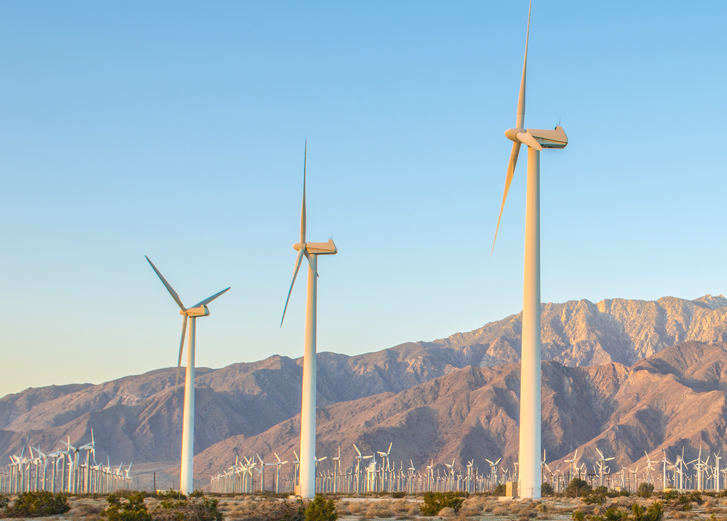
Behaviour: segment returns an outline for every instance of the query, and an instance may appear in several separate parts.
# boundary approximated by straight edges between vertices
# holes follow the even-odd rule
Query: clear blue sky
[[[149,255],[189,305],[231,284],[232,290],[211,305],[212,316],[198,322],[198,366],[216,367],[278,355],[302,356],[306,278],[299,279],[283,330],[279,322],[294,263],[299,221],[304,138],[308,136],[308,240],[325,241],[332,235],[341,253],[319,261],[319,350],[353,354],[382,349],[406,341],[429,340],[472,329],[521,310],[525,160],[520,162],[493,257],[490,252],[511,144],[502,133],[514,124],[527,15],[527,0],[500,2],[0,2],[0,287],[4,307],[0,317],[0,395],[54,383],[100,382],[175,364],[182,317],[143,257]],[[724,38],[725,2],[588,2],[535,0],[532,19],[526,126],[549,129],[560,120],[571,140],[567,149],[542,154],[542,300],[683,297],[725,292],[725,176],[723,125],[726,118]]]

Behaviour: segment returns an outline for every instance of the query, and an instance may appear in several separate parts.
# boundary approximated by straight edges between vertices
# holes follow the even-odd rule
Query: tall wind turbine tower
[[[207,305],[230,289],[229,287],[186,309],[179,296],[148,257],[145,257],[166,288],[180,309],[180,313],[183,317],[183,321],[177,369],[176,385],[178,381],[188,323],[190,317],[186,367],[184,401],[181,459],[180,488],[181,493],[187,494],[194,491],[193,474],[195,390],[194,391],[195,368],[196,318],[209,316],[210,312]]]
[[[541,498],[540,456],[541,452],[541,352],[540,293],[540,152],[544,149],[562,149],[568,144],[567,136],[559,124],[553,131],[524,128],[527,57],[530,19],[531,1],[528,18],[525,53],[516,118],[516,127],[507,130],[504,135],[513,142],[507,173],[503,197],[493,247],[493,251],[505,203],[514,174],[521,144],[528,146],[528,161],[526,191],[526,224],[525,235],[521,370],[519,465],[520,463],[519,492],[520,497]]]
[[[322,255],[332,255],[337,253],[337,249],[332,239],[325,243],[306,242],[306,191],[307,139],[304,154],[304,178],[300,232],[300,241],[292,246],[298,252],[292,280],[281,321],[282,326],[292,290],[304,255],[308,261],[308,280],[303,371],[301,423],[301,445],[299,479],[299,489],[297,493],[304,498],[311,499],[315,498],[315,453],[316,431],[315,417],[316,411],[316,377],[317,281],[317,256]]]

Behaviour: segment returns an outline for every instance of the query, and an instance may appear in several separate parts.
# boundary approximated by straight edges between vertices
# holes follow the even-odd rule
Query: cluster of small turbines
[[[339,446],[337,456],[330,458],[333,467],[321,463],[329,457],[317,458],[315,462],[315,485],[317,493],[357,493],[402,492],[413,494],[429,491],[449,492],[460,491],[474,493],[483,492],[494,489],[500,482],[495,464],[493,472],[490,476],[480,474],[472,459],[465,467],[456,465],[456,460],[438,466],[433,463],[421,468],[416,467],[411,459],[408,467],[401,459],[398,466],[391,457],[392,442],[386,451],[377,451],[365,456],[354,443],[355,454],[349,466],[343,466],[341,462],[341,451]],[[210,476],[210,491],[218,493],[262,493],[267,491],[278,493],[292,493],[300,486],[300,462],[297,452],[293,451],[293,468],[281,477],[282,467],[289,463],[273,453],[277,461],[268,464],[257,454],[249,458],[245,457],[241,460],[236,456],[235,464],[214,476]],[[276,475],[265,483],[265,466],[276,466]],[[507,470],[503,468],[500,477],[507,477]]]
[[[6,471],[0,475],[0,493],[20,493],[34,491],[64,492],[73,494],[96,493],[108,493],[121,489],[131,489],[132,479],[130,475],[131,463],[125,470],[122,463],[117,467],[112,467],[108,458],[106,464],[95,462],[95,441],[92,429],[90,442],[79,447],[71,446],[70,437],[64,443],[66,448],[47,453],[28,445],[29,457],[25,453],[25,445],[19,455],[10,455],[11,462]],[[83,458],[85,451],[85,462]]]
[[[665,451],[663,451],[661,460],[652,460],[651,455],[645,451],[646,462],[645,466],[623,467],[613,474],[607,462],[616,459],[612,457],[606,457],[597,447],[598,456],[595,465],[590,468],[583,462],[578,466],[578,451],[576,450],[572,458],[563,460],[568,466],[566,470],[552,469],[544,462],[543,482],[549,482],[555,492],[562,492],[572,478],[585,479],[592,487],[603,486],[609,489],[620,489],[635,493],[641,483],[646,483],[662,490],[671,489],[679,491],[691,490],[720,492],[727,483],[727,469],[720,469],[721,450],[714,454],[714,465],[709,465],[710,454],[703,461],[701,446],[697,458],[688,462],[684,458],[684,447],[673,463],[669,461]],[[654,464],[661,464],[661,474]]]
[[[477,493],[490,492],[509,481],[517,482],[520,478],[518,461],[510,468],[498,466],[502,458],[493,461],[486,459],[490,473],[481,473],[472,459],[465,465],[457,465],[456,460],[440,465],[430,464],[417,468],[411,459],[408,467],[401,459],[398,466],[391,458],[392,443],[386,452],[377,451],[365,456],[354,443],[355,453],[349,466],[342,466],[340,446],[337,455],[331,458],[332,466],[320,464],[328,457],[316,459],[315,485],[318,493],[335,493],[354,494],[400,492],[415,494],[427,492],[460,492]],[[720,470],[720,452],[714,454],[714,465],[709,465],[710,455],[703,461],[701,447],[696,459],[686,463],[683,450],[672,465],[665,453],[659,462],[655,461],[645,452],[647,462],[644,467],[622,468],[620,472],[612,473],[609,463],[616,457],[606,457],[600,449],[596,448],[598,456],[591,468],[584,462],[579,463],[578,449],[570,459],[563,460],[567,465],[565,470],[549,468],[544,450],[540,468],[542,483],[548,483],[556,493],[562,492],[573,478],[585,480],[592,488],[601,487],[636,492],[641,483],[652,484],[658,489],[721,491],[721,484],[727,484],[727,469]],[[235,464],[210,478],[210,492],[232,494],[273,492],[278,493],[293,493],[298,485],[300,464],[297,452],[293,451],[295,459],[291,461],[293,468],[284,473],[283,467],[289,463],[273,453],[277,461],[267,463],[257,454],[250,458],[236,459]],[[266,481],[264,467],[275,467],[275,475]],[[662,476],[658,476],[658,469],[651,463],[662,463]],[[691,464],[694,473],[686,472]]]
[[[540,152],[544,149],[562,149],[568,144],[567,136],[559,124],[553,131],[524,128],[526,79],[531,3],[528,16],[525,51],[516,118],[516,127],[505,131],[505,136],[513,142],[500,214],[495,234],[496,238],[508,192],[514,175],[520,149],[523,144],[528,147],[528,162],[526,207],[525,253],[521,367],[519,474],[519,494],[523,497],[540,498],[541,405],[540,388],[541,354],[540,333]],[[282,326],[290,297],[303,257],[308,260],[308,280],[302,390],[300,457],[296,493],[305,498],[313,498],[316,491],[315,415],[316,405],[316,352],[318,255],[336,255],[337,249],[332,239],[325,243],[307,242],[305,185],[307,156],[307,141],[304,156],[304,176],[300,231],[300,241],[293,246],[297,253],[293,276],[281,321]],[[181,464],[180,489],[184,494],[193,491],[194,374],[195,326],[196,318],[209,315],[208,304],[228,290],[228,288],[189,308],[185,308],[176,292],[148,258],[147,259],[179,307],[184,319],[178,367],[180,367],[188,316],[190,318],[185,387]]]

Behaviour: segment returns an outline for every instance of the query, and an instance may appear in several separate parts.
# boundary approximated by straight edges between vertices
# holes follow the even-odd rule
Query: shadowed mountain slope
[[[596,447],[617,459],[612,463],[614,472],[637,461],[645,465],[644,451],[650,452],[652,460],[660,460],[664,450],[672,462],[684,446],[687,455],[695,457],[700,445],[715,451],[725,448],[727,357],[727,343],[707,344],[691,342],[669,348],[631,368],[615,363],[592,367],[570,368],[551,361],[543,363],[543,446],[547,451],[550,469],[567,469],[564,459],[578,449],[578,464],[585,463],[592,469],[597,459]],[[343,466],[353,464],[354,442],[365,455],[384,450],[393,442],[391,457],[396,462],[413,460],[415,466],[420,467],[431,462],[441,465],[455,459],[459,466],[472,459],[485,472],[488,468],[485,459],[503,458],[502,465],[512,467],[518,450],[519,364],[506,364],[491,368],[468,367],[398,393],[386,393],[320,408],[317,415],[317,455],[330,457],[336,454],[340,443]],[[232,464],[236,457],[259,455],[267,461],[274,461],[273,451],[291,462],[299,445],[299,415],[253,437],[236,436],[210,447],[195,457],[195,467],[198,477],[215,474]]]

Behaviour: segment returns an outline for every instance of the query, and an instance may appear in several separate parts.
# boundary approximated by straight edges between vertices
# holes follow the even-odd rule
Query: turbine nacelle
[[[505,136],[512,141],[516,143],[521,143],[540,151],[544,149],[561,149],[566,147],[568,143],[568,138],[561,126],[557,125],[554,130],[532,129],[522,129],[512,128],[505,131]]]
[[[206,305],[202,305],[184,310],[180,310],[180,314],[184,316],[191,317],[204,317],[210,315],[210,311]]]
[[[322,243],[315,243],[311,242],[305,243],[297,243],[293,245],[293,249],[297,251],[303,250],[305,254],[328,255],[337,253],[337,248],[331,238],[328,242]]]

